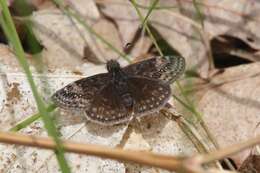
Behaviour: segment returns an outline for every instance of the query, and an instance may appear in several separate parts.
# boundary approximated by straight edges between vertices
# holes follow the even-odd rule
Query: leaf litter
[[[172,4],[177,7],[181,7],[181,10],[174,9],[168,10],[154,10],[148,21],[172,47],[185,57],[188,64],[188,70],[195,69],[202,79],[192,78],[192,88],[188,88],[194,101],[199,109],[204,114],[203,118],[216,138],[222,148],[247,139],[251,137],[255,126],[259,123],[259,96],[258,85],[259,65],[257,57],[253,63],[220,69],[224,71],[212,77],[211,72],[218,69],[210,69],[210,60],[208,56],[214,50],[208,44],[215,38],[225,34],[242,40],[257,51],[253,53],[249,52],[249,56],[257,55],[259,49],[259,13],[260,3],[256,1],[238,1],[234,2],[212,1],[199,5],[203,15],[204,27],[200,26],[198,18],[193,18],[197,14],[189,0],[176,3],[172,0],[161,2],[160,6]],[[104,66],[84,60],[84,49],[87,45],[98,62],[104,62],[108,59],[119,58],[117,54],[109,49],[87,32],[78,24],[53,7],[35,11],[32,18],[35,23],[35,32],[38,38],[45,48],[42,53],[43,63],[47,70],[42,74],[38,74],[34,68],[35,79],[46,101],[54,91],[70,82],[83,77],[81,74],[88,76],[105,71]],[[197,151],[189,140],[174,121],[169,121],[164,116],[154,116],[142,118],[138,125],[128,127],[124,125],[113,127],[100,127],[90,123],[77,123],[63,122],[67,125],[60,128],[62,138],[67,138],[81,142],[107,145],[113,147],[120,145],[128,128],[132,128],[122,147],[128,149],[139,149],[175,155],[189,155]],[[84,16],[88,24],[120,50],[128,43],[132,42],[141,23],[134,9],[129,2],[121,0],[106,2],[82,1],[78,0],[70,4]],[[14,60],[14,56],[6,46],[0,45],[1,64],[1,82],[1,98],[8,98],[8,91],[3,87],[5,82],[18,84],[19,104],[12,105],[13,109],[8,109],[1,101],[1,129],[5,131],[24,118],[38,112],[24,75]],[[41,172],[58,172],[57,162],[51,151],[32,148],[1,145],[1,158],[0,171],[5,172],[17,172],[23,170],[30,172],[37,170]],[[109,160],[75,154],[68,154],[68,159],[70,160],[73,172],[134,172],[138,171],[145,172],[165,172],[157,169],[121,163]],[[151,42],[146,35],[141,35],[130,54],[136,56],[148,53]],[[20,131],[26,134],[43,136],[47,135],[40,120]],[[250,151],[246,151],[232,157],[239,167]],[[190,79],[180,81],[185,86],[189,85]],[[182,111],[180,104],[172,101],[178,110]],[[141,5],[148,6],[146,2],[138,1]],[[142,13],[146,15],[147,10],[141,9]],[[123,59],[121,64],[127,64]],[[33,64],[31,59],[27,59]],[[80,72],[75,75],[75,71]]]

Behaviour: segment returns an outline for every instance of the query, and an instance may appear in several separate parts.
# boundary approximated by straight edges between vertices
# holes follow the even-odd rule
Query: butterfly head
[[[109,60],[106,65],[106,67],[109,73],[111,73],[119,71],[121,68],[120,69],[120,64],[115,60]]]

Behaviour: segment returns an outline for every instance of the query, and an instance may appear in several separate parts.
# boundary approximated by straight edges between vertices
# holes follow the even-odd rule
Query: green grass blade
[[[145,30],[146,30],[150,37],[157,50],[162,57],[163,55],[163,54],[159,46],[156,41],[156,40],[153,35],[150,29],[147,24],[147,22],[143,22],[144,20],[144,18],[141,13],[138,7],[137,8],[137,4],[136,0],[132,0],[129,2],[131,2],[135,9],[140,19],[144,25]]]
[[[178,81],[176,82],[181,92],[181,93],[187,102],[188,103],[183,102],[181,99],[174,95],[172,96],[177,100],[185,107],[195,115],[195,116],[198,120],[202,120],[202,118],[201,114],[197,111],[195,107],[188,97],[183,91],[183,89],[179,82]],[[136,11],[146,30],[153,42],[158,51],[161,56],[164,56],[163,53],[160,48],[155,38],[152,33],[147,24],[148,23],[143,21],[145,20],[143,17],[139,9],[138,8],[138,4],[137,6],[136,0],[131,0],[132,5],[133,5],[136,10]],[[208,132],[205,128],[204,128],[208,136],[210,136],[209,130]],[[183,130],[187,132],[187,131],[191,129],[187,128],[188,129],[183,128]],[[151,8],[152,7],[148,8],[151,9]]]
[[[24,120],[17,124],[13,127],[8,130],[12,132],[17,132],[22,129],[26,127],[41,117],[40,113],[37,113],[35,114],[31,116],[30,116]],[[49,105],[47,108],[47,112],[51,112],[55,110],[56,108],[57,107],[53,104]]]
[[[34,97],[40,114],[41,115],[44,122],[45,127],[49,135],[53,138],[56,143],[57,146],[56,155],[58,161],[62,172],[65,173],[69,173],[70,169],[65,159],[64,152],[63,148],[59,140],[57,130],[54,123],[53,123],[51,118],[45,107],[44,103],[37,91],[37,89],[33,79],[32,74],[29,68],[28,62],[26,61],[25,54],[20,41],[15,27],[8,8],[7,6],[7,2],[4,0],[0,0],[1,6],[1,10],[2,14],[0,18],[2,27],[6,29],[3,30],[6,31],[6,35],[9,41],[13,48],[20,65],[23,69],[27,77],[27,79],[29,83]]]
[[[202,27],[203,29],[204,25],[204,18],[203,14],[200,9],[199,6],[198,2],[196,0],[192,0],[192,2],[194,6],[199,20]]]
[[[143,26],[147,24],[147,21],[150,15],[155,8],[159,1],[160,0],[154,0],[152,3],[152,4],[147,13],[143,21],[142,20],[142,24]]]
[[[111,49],[118,53],[118,54],[124,58],[129,62],[131,62],[129,58],[123,53],[118,50],[111,44],[101,36],[97,33],[89,26],[85,23],[83,19],[81,19],[80,15],[79,15],[72,11],[67,8],[61,8],[65,14],[69,17],[71,17],[75,18],[78,22],[84,26],[87,31],[94,35]],[[39,118],[38,114],[35,114],[21,122],[14,127],[13,127],[9,130],[14,131],[18,131],[30,124],[32,123]],[[58,0],[53,0],[58,6],[63,7],[62,5],[62,1]]]

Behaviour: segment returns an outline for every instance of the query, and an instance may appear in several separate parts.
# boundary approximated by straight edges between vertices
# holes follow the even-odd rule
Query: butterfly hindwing
[[[136,117],[138,116],[142,116],[148,114],[153,113],[159,110],[166,104],[169,99],[171,94],[171,90],[170,85],[169,85],[163,81],[155,79],[152,79],[144,77],[140,77],[134,76],[136,77],[129,77],[128,81],[130,93],[132,93],[132,97],[133,97],[135,101],[133,109],[133,112]]]
[[[107,85],[93,100],[93,102],[91,102],[90,109],[86,110],[86,114],[89,119],[98,123],[106,125],[110,125],[122,123],[127,122],[134,117],[141,116],[154,112],[158,110],[166,104],[170,97],[171,91],[169,85],[164,82],[155,79],[151,79],[144,77],[137,77],[129,76],[125,82],[128,83],[122,91],[118,90],[120,89],[111,84]]]
[[[120,89],[116,87],[111,83],[104,87],[100,93],[96,95],[94,99],[92,100],[90,108],[85,111],[87,117],[91,120],[96,122],[100,124],[109,125],[117,124],[129,121],[132,117],[132,113],[131,106],[127,106],[123,100],[128,98],[126,98],[126,96],[131,93],[128,93],[128,88],[124,88],[125,93],[120,94]],[[132,99],[131,97],[130,95],[130,99]]]

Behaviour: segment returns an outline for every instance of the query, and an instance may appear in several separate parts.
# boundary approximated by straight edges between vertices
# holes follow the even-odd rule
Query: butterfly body
[[[59,90],[51,97],[56,105],[64,109],[72,109],[83,110],[85,113],[87,118],[100,124],[109,125],[117,124],[130,121],[133,117],[138,117],[153,113],[161,109],[167,102],[171,96],[170,82],[181,75],[184,69],[183,65],[185,63],[183,58],[179,59],[176,59],[174,63],[170,61],[166,60],[162,63],[163,60],[158,60],[157,58],[153,58],[121,68],[119,63],[114,60],[107,61],[107,68],[108,72],[81,79],[66,86],[60,90]],[[175,64],[179,68],[177,73],[175,70],[175,76],[167,76],[170,71],[174,71],[171,66]]]

